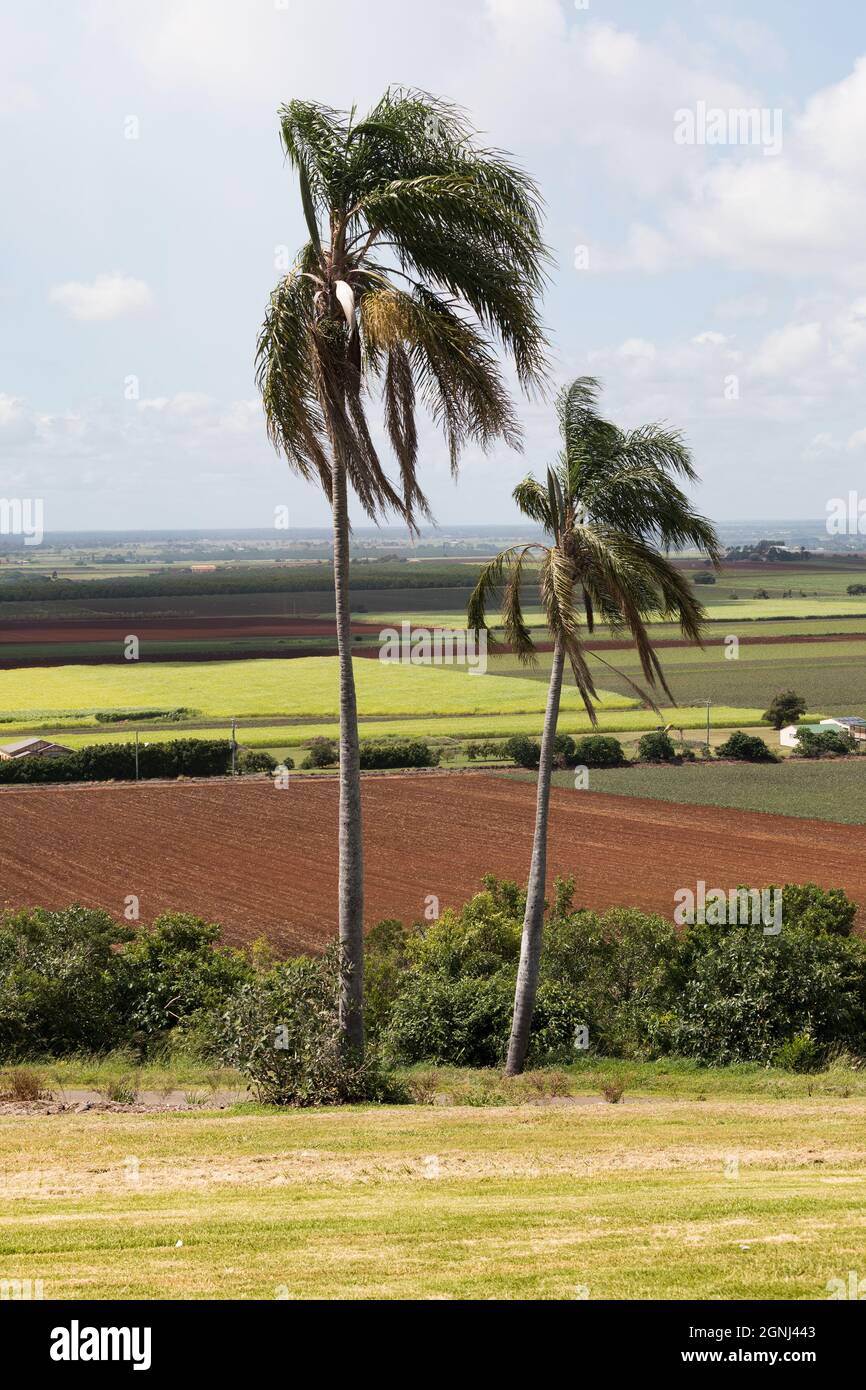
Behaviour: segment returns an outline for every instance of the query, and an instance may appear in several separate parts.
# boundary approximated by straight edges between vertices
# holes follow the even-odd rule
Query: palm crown
[[[600,618],[615,631],[629,631],[637,647],[644,676],[652,688],[658,685],[674,701],[645,627],[650,616],[677,620],[685,637],[701,640],[703,611],[687,579],[660,550],[688,544],[698,546],[715,565],[721,560],[719,543],[711,523],[694,511],[676,479],[696,480],[688,450],[679,434],[656,424],[625,432],[602,418],[596,408],[601,385],[592,377],[579,378],[560,394],[557,402],[563,445],[556,467],[548,469],[545,485],[530,475],[512,493],[521,511],[544,528],[552,543],[519,545],[504,551],[482,570],[468,608],[469,626],[486,627],[486,605],[500,589],[505,637],[522,662],[535,662],[535,646],[523,613],[521,588],[528,571],[540,563],[539,583],[548,629],[564,648],[589,715],[594,724],[596,690],[587,658],[591,655],[608,666],[598,653],[586,653],[583,638]],[[629,681],[641,698],[654,705],[652,697]]]
[[[461,111],[425,93],[392,88],[364,120],[314,103],[294,101],[280,109],[283,146],[297,173],[308,236],[292,271],[273,290],[257,349],[257,378],[264,402],[270,439],[302,477],[319,479],[330,498],[333,480],[331,455],[336,455],[367,514],[374,519],[393,508],[413,527],[418,513],[430,514],[416,476],[418,445],[415,402],[419,399],[445,431],[453,472],[463,445],[471,439],[486,449],[497,436],[517,444],[520,431],[496,358],[497,343],[512,356],[521,385],[531,390],[543,381],[545,341],[536,306],[546,255],[540,232],[540,199],[534,184],[499,151],[478,148]],[[386,432],[400,468],[399,486],[388,479],[365,418],[364,392],[375,383],[382,389]]]

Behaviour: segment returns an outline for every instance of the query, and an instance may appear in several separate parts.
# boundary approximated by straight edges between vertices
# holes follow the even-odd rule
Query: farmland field
[[[286,790],[255,780],[0,789],[0,907],[38,904],[55,907],[77,901],[120,915],[127,894],[137,894],[145,921],[172,908],[222,923],[229,942],[267,938],[284,951],[321,948],[336,930],[336,857],[337,785],[334,779],[291,778]],[[701,879],[725,886],[811,881],[844,890],[866,907],[866,859],[861,826],[668,804],[557,788],[553,790],[548,875],[575,875],[577,903],[594,909],[623,904],[671,915],[675,889]],[[430,774],[364,778],[366,923],[386,917],[419,918],[428,895],[437,895],[443,907],[460,905],[478,890],[483,873],[525,881],[530,856],[535,790],[533,785],[487,774]]]
[[[0,672],[0,709],[5,715],[38,718],[104,711],[188,707],[203,715],[216,717],[278,715],[296,718],[337,715],[339,686],[337,658],[312,657],[289,661],[274,660],[211,663],[191,666],[183,663],[144,664],[120,661],[112,666],[80,666],[18,669]],[[456,667],[389,664],[378,661],[356,661],[355,672],[360,712],[365,715],[418,714],[495,714],[544,712],[545,694],[535,681],[471,675]],[[624,708],[634,704],[634,696],[602,695],[602,708]],[[572,689],[564,694],[563,709],[584,708],[576,691]]]
[[[687,646],[659,650],[659,655],[666,678],[677,701],[686,706],[710,698],[714,705],[766,708],[776,691],[794,688],[812,710],[822,709],[825,714],[866,714],[866,638],[800,642],[792,637],[791,641],[767,643],[741,641],[736,659],[727,659],[723,644],[701,649]],[[536,668],[525,668],[511,655],[493,655],[490,660],[490,673],[547,681],[552,656],[540,652]],[[642,685],[639,661],[634,650],[601,651],[605,661]],[[596,678],[610,689],[628,693],[629,685],[606,665],[590,660]]]
[[[589,782],[593,791],[627,797],[648,798],[685,805],[698,805],[760,812],[861,825],[866,824],[866,756],[839,760],[786,760],[785,764],[773,765],[725,762],[685,764],[681,766],[643,764],[626,769],[589,771]],[[555,772],[553,783],[564,788],[573,788],[573,773]],[[509,773],[518,780],[535,780],[532,773]],[[866,853],[866,831],[862,848]]]
[[[558,1102],[497,1108],[435,1106],[272,1113],[256,1108],[231,1113],[97,1114],[0,1118],[2,1244],[6,1277],[44,1279],[46,1298],[237,1298],[826,1299],[828,1280],[857,1265],[863,1232],[866,1102],[857,1098],[642,1100],[620,1104]],[[136,1184],[126,1180],[130,1153],[138,1159]],[[737,1180],[729,1174],[736,1153]]]

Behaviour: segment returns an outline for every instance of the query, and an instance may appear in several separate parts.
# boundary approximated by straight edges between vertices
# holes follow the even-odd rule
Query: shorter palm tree
[[[598,414],[599,382],[583,376],[562,392],[557,402],[563,445],[557,465],[548,469],[544,485],[530,475],[512,493],[522,513],[543,527],[550,543],[520,545],[501,552],[481,573],[468,607],[468,626],[487,629],[486,610],[492,597],[501,592],[503,629],[508,643],[524,664],[536,664],[536,649],[522,610],[522,584],[536,565],[548,632],[553,640],[553,656],[539,763],[535,827],[511,1034],[506,1069],[510,1076],[523,1071],[537,988],[542,941],[551,776],[564,670],[567,659],[593,726],[597,726],[597,693],[589,663],[591,657],[611,666],[599,653],[586,651],[585,640],[600,619],[615,633],[629,632],[635,644],[646,683],[675,703],[646,628],[649,617],[678,621],[684,637],[700,642],[704,614],[687,578],[673,565],[666,552],[687,545],[699,547],[713,565],[719,565],[721,550],[712,523],[694,511],[675,478],[697,481],[688,449],[679,434],[656,424],[625,432]],[[653,696],[623,675],[636,694],[657,709]]]

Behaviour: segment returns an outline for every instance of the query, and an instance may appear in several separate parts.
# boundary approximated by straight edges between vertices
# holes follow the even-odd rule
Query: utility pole
[[[710,712],[711,702],[708,698],[706,702],[707,710],[707,729],[706,744],[708,751],[710,748]]]
[[[236,720],[233,716],[232,721],[231,752],[231,774],[234,778],[236,774]]]
[[[139,780],[139,731],[135,730],[135,779],[137,783]]]

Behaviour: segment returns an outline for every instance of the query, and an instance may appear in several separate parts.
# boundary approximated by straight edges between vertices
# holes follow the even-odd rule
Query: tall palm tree
[[[678,621],[685,637],[701,640],[703,611],[687,579],[661,551],[687,544],[699,546],[713,564],[720,562],[720,545],[711,523],[695,512],[674,478],[696,481],[688,449],[678,434],[655,424],[624,432],[598,414],[599,382],[582,376],[559,395],[558,408],[563,446],[557,465],[548,470],[545,485],[530,476],[518,485],[513,495],[522,513],[543,527],[551,543],[522,545],[504,551],[482,570],[467,611],[470,627],[486,627],[486,608],[491,596],[501,589],[504,636],[523,663],[535,663],[535,647],[521,608],[521,582],[540,561],[539,583],[548,631],[553,639],[553,654],[539,764],[535,829],[506,1072],[513,1075],[523,1071],[535,1001],[542,941],[551,774],[564,668],[567,659],[592,724],[596,726],[596,691],[588,658],[606,660],[586,649],[584,634],[592,633],[597,618],[634,639],[646,683],[673,699],[645,625],[651,614]],[[653,697],[629,680],[634,691],[655,707]]]
[[[310,102],[294,101],[279,110],[283,146],[296,173],[308,237],[292,270],[274,288],[258,342],[256,369],[270,439],[300,477],[319,481],[331,504],[340,688],[339,923],[341,950],[340,1017],[343,1043],[356,1057],[363,1053],[363,885],[359,745],[350,633],[348,488],[352,488],[366,515],[376,521],[392,510],[412,528],[430,510],[418,481],[417,398],[445,433],[452,472],[467,441],[488,448],[497,438],[518,446],[520,430],[497,360],[496,345],[512,357],[521,386],[529,391],[543,383],[546,346],[537,308],[547,258],[540,231],[541,203],[535,184],[499,151],[482,148],[460,110],[423,92],[391,88],[365,119]],[[370,387],[381,393],[385,430],[396,460],[399,482],[389,480],[369,427],[367,409]]]

